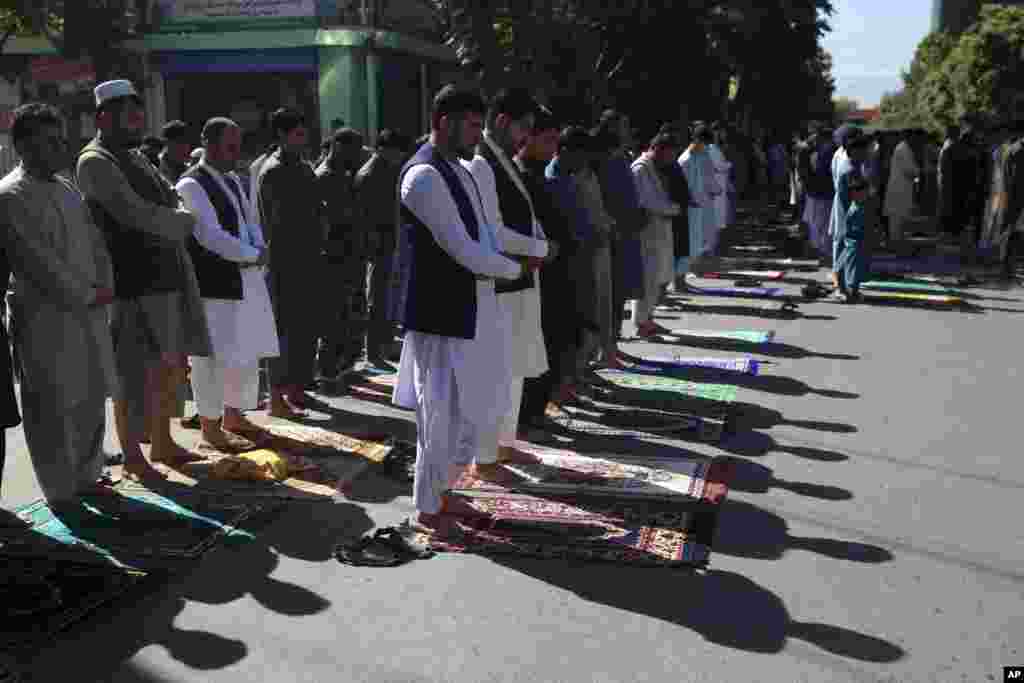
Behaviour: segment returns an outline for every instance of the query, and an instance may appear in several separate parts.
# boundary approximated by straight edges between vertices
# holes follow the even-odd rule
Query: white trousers
[[[508,404],[505,414],[499,427],[498,446],[514,447],[517,440],[519,418],[525,379],[521,377],[513,377],[508,389]],[[493,448],[488,448],[486,444],[481,444],[474,461],[478,465],[492,465],[497,463],[497,450]]]
[[[418,513],[438,514],[442,508],[444,494],[451,486],[462,471],[482,452],[497,452],[497,428],[473,423],[463,412],[454,371],[450,369],[439,369],[432,372],[419,372],[415,382],[416,397],[417,449],[413,501]]]
[[[222,417],[226,406],[241,411],[257,409],[259,385],[259,369],[258,360],[243,366],[224,366],[214,357],[190,357],[191,369],[191,384],[198,412],[201,417],[209,419],[218,419]]]

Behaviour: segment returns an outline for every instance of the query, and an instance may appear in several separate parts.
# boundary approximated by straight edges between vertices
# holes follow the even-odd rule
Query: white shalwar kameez
[[[508,400],[499,433],[499,445],[511,447],[515,445],[518,429],[518,422],[525,378],[542,376],[548,369],[547,355],[541,327],[541,303],[539,278],[533,273],[534,287],[522,291],[501,293],[497,297],[502,315],[510,377]],[[478,155],[470,162],[463,163],[476,180],[481,193],[487,223],[495,228],[498,247],[502,253],[543,258],[547,256],[546,236],[540,223],[534,219],[532,238],[506,227],[501,213],[494,172],[487,160]],[[484,143],[490,147],[532,207],[532,201],[516,170],[502,149],[485,133]],[[476,458],[476,464],[494,464],[497,460],[497,451],[488,453],[481,451]]]
[[[506,406],[506,389],[510,380],[506,348],[507,341],[493,279],[476,280],[476,326],[473,340],[443,336],[408,330],[405,335],[393,403],[417,411],[417,455],[413,502],[420,513],[435,514],[441,511],[443,495],[460,469],[470,464],[478,454],[497,450],[499,424]],[[442,249],[462,266],[483,278],[517,279],[522,273],[521,265],[501,255],[493,228],[487,224],[479,193],[470,173],[459,164],[450,164],[473,204],[479,226],[479,242],[470,238],[446,183],[436,168],[424,164],[408,169],[400,185],[401,201],[429,230]]]
[[[279,343],[276,326],[265,278],[265,267],[240,267],[243,291],[243,300],[203,298],[214,354],[209,357],[190,357],[191,381],[199,415],[208,419],[220,419],[226,406],[243,411],[257,409],[259,381],[259,360],[279,355]],[[206,163],[201,162],[230,200],[239,218],[239,234],[237,238],[221,227],[217,214],[204,189],[194,178],[186,177],[179,181],[176,188],[185,206],[197,219],[194,235],[202,246],[228,261],[243,263],[256,261],[265,243],[256,212],[242,189],[241,181],[232,173],[225,175]]]

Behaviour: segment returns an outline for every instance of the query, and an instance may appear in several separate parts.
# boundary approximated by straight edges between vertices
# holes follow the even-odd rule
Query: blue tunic
[[[835,271],[840,274],[840,281],[847,290],[858,290],[866,274],[867,264],[863,248],[865,233],[865,214],[864,207],[858,203],[852,203],[845,219],[845,232],[842,240],[837,240],[838,250],[835,266]]]
[[[833,241],[833,263],[837,261],[841,244],[846,232],[846,223],[848,214],[850,210],[849,185],[849,176],[855,169],[844,148],[840,148],[834,156],[832,166],[835,193],[829,231]],[[837,265],[833,271],[839,272]]]
[[[718,227],[716,210],[714,204],[714,196],[718,194],[719,189],[714,178],[712,161],[706,149],[699,152],[690,149],[680,157],[679,163],[684,172],[694,205],[690,207],[688,215],[689,221],[690,256],[680,258],[677,263],[677,274],[682,274],[688,271],[690,261],[698,258],[704,254],[706,242]]]

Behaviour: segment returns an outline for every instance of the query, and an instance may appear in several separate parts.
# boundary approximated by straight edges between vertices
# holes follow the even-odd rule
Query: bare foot
[[[182,447],[172,441],[161,446],[156,445],[151,449],[150,456],[150,460],[154,463],[161,463],[173,466],[177,465],[181,465],[204,460],[205,458]]]
[[[435,540],[458,542],[465,539],[465,535],[453,517],[447,515],[420,513],[417,517],[410,520],[409,527],[415,531],[428,534]]]
[[[229,433],[218,427],[203,430],[203,440],[215,449],[226,452],[242,452],[246,450],[254,450],[256,445],[247,439]]]
[[[500,464],[492,465],[474,465],[470,471],[472,476],[477,479],[502,486],[514,485],[524,480],[521,477],[510,471]]]
[[[304,410],[309,408],[313,400],[304,390],[296,390],[287,394],[285,398],[290,405],[295,409],[300,410]]]
[[[520,464],[527,465],[538,464],[542,461],[538,457],[520,450],[514,447],[509,447],[499,446],[498,464]]]
[[[272,401],[268,414],[271,417],[294,421],[306,417],[306,413],[300,410],[297,410],[290,405],[288,401],[281,400],[279,401]]]
[[[236,418],[229,418],[226,414],[221,425],[223,431],[243,436],[249,438],[261,438],[267,434],[266,430],[254,423],[244,417]]]
[[[123,467],[122,476],[139,482],[162,482],[167,480],[166,475],[154,468],[150,462],[141,456],[134,458],[130,458],[126,456],[125,463]]]

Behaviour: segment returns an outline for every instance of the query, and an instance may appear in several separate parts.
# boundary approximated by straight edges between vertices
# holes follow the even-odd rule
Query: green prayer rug
[[[682,341],[687,338],[716,339],[743,342],[754,344],[765,344],[774,341],[775,331],[753,331],[747,330],[725,331],[703,331],[681,330],[672,330],[670,334],[656,336],[675,341]]]
[[[615,370],[600,370],[598,375],[619,387],[673,393],[681,396],[725,403],[735,402],[738,391],[737,386],[726,384],[698,383],[677,378]]]
[[[238,501],[223,496],[177,495],[172,499],[147,490],[123,490],[117,495],[87,496],[66,510],[55,511],[43,500],[15,509],[16,516],[31,525],[29,529],[18,529],[0,534],[0,556],[11,557],[23,556],[70,557],[88,562],[135,568],[174,567],[185,561],[196,559],[220,542],[233,543],[252,541],[254,535],[240,528],[239,524],[273,507],[264,502]]]
[[[871,280],[861,284],[861,289],[870,291],[889,292],[903,292],[932,294],[946,296],[956,296],[957,292],[947,287],[940,284],[934,284],[922,282],[891,280]]]

